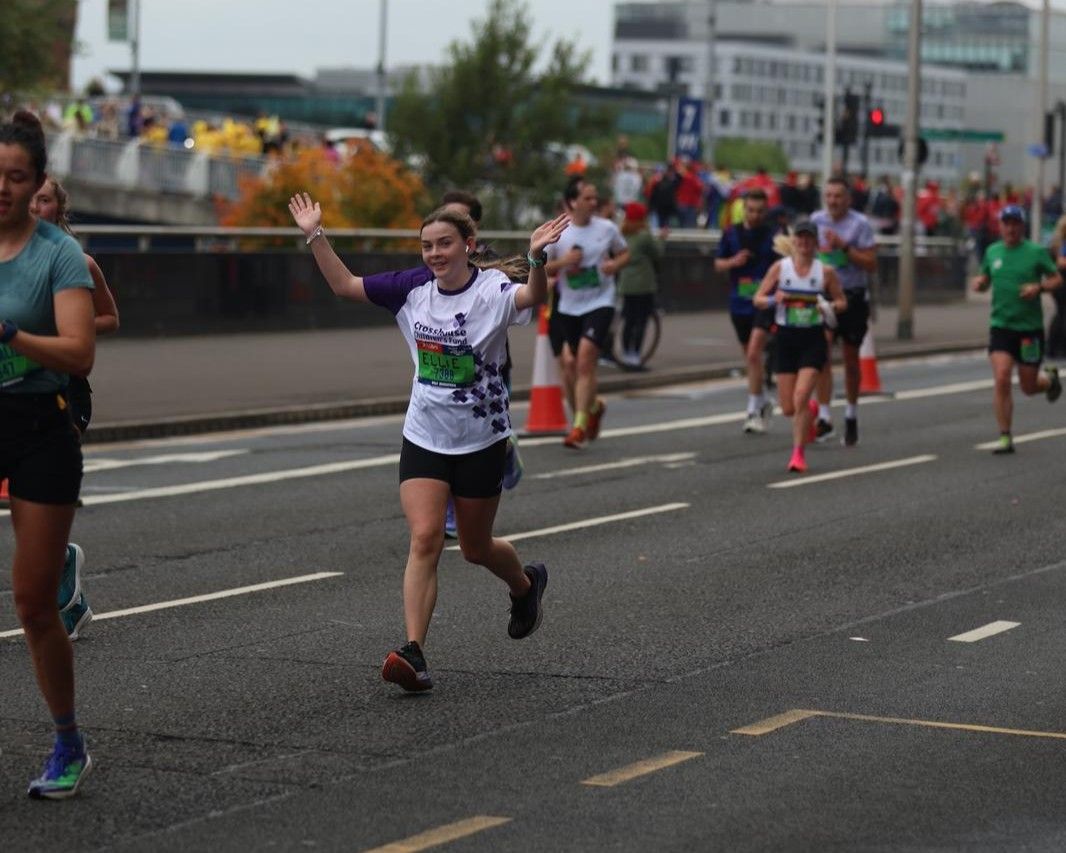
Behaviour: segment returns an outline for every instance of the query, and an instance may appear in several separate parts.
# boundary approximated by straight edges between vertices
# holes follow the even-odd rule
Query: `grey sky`
[[[142,70],[253,71],[313,75],[315,68],[340,66],[373,67],[377,63],[380,0],[181,0],[142,0]],[[439,63],[449,42],[468,39],[471,21],[484,18],[489,0],[388,0],[387,64]],[[591,77],[608,83],[613,0],[527,0],[537,41],[565,35],[592,53]],[[106,41],[106,0],[80,0],[77,37],[83,49],[72,65],[72,85],[77,89],[108,70],[130,67],[129,45]]]

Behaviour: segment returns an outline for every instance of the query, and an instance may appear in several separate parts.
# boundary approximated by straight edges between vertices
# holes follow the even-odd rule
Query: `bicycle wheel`
[[[623,347],[623,337],[621,331],[620,315],[616,315],[616,320],[612,327],[612,334],[610,344],[610,348],[606,351],[617,365],[624,370],[632,371],[643,370],[658,348],[662,335],[661,322],[662,311],[656,310],[649,315],[642,343],[638,354],[639,360],[634,363],[629,361]]]

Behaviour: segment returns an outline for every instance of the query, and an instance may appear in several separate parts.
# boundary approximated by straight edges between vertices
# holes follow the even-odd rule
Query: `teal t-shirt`
[[[79,287],[93,289],[87,263],[78,242],[56,226],[40,219],[33,233],[21,251],[13,258],[0,264],[0,318],[14,321],[20,329],[32,334],[53,336],[57,334],[54,310],[54,295],[62,290]],[[68,379],[66,374],[45,369],[5,345],[0,344],[0,393],[47,393],[61,390],[66,387]]]
[[[1040,298],[1024,299],[1020,298],[1020,289],[1024,284],[1040,283],[1043,277],[1058,273],[1048,249],[1027,239],[1012,247],[1008,247],[1001,240],[988,247],[981,265],[981,273],[989,277],[992,290],[991,327],[1020,331],[1034,331],[1043,329],[1043,314]]]

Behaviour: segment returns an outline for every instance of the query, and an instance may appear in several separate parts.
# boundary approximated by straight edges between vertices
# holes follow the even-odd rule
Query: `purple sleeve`
[[[369,301],[388,310],[394,315],[399,313],[406,301],[408,295],[413,289],[426,283],[434,278],[432,273],[426,266],[406,270],[381,273],[363,277],[363,287]]]

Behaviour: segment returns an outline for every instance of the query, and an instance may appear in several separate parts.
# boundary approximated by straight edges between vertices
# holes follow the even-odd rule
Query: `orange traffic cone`
[[[535,347],[529,409],[524,434],[567,434],[568,426],[563,403],[563,393],[555,361],[548,336],[548,310],[546,306],[541,306]]]
[[[0,480],[0,505],[9,505],[10,501],[10,498],[7,479]]]
[[[883,392],[878,370],[874,344],[874,336],[872,326],[867,331],[862,342],[859,353],[860,379],[860,394],[867,395],[882,394]]]

